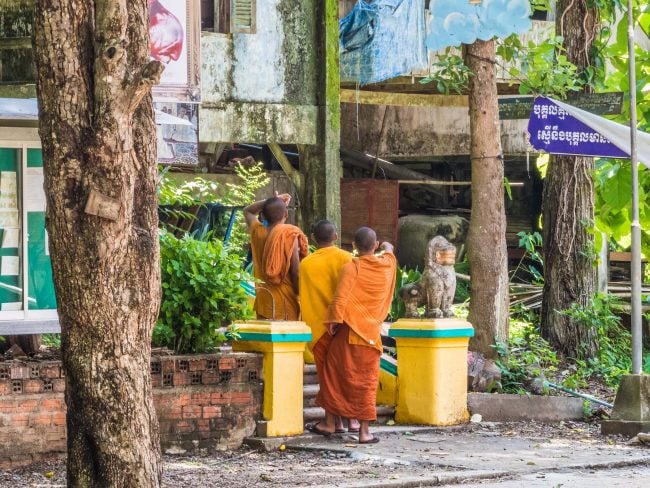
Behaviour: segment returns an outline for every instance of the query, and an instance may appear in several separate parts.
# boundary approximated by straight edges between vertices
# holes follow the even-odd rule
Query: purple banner
[[[531,110],[528,127],[530,138],[530,143],[535,149],[554,154],[577,155],[622,158],[630,157],[601,134],[572,116],[566,111],[545,97],[537,97]]]

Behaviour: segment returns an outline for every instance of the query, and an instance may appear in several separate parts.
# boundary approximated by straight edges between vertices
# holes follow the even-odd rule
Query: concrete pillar
[[[299,435],[303,433],[304,426],[303,417],[303,356],[306,344],[311,340],[311,329],[302,321],[268,321],[257,320],[244,323],[235,323],[241,338],[233,343],[233,350],[241,352],[263,352],[263,378],[264,384],[263,407],[263,420],[257,422],[257,436],[262,437],[274,437]]]
[[[398,358],[397,365],[398,388],[396,414],[396,423],[434,425],[439,426],[460,424],[468,421],[469,417],[467,402],[467,354],[469,338],[474,335],[474,330],[469,322],[461,319],[400,319],[390,327],[389,336],[395,338]]]
[[[336,223],[340,230],[340,180],[342,176],[342,168],[340,160],[340,89],[338,0],[323,0],[317,3],[317,67],[318,71],[317,94],[318,115],[317,128],[317,141],[315,145],[303,145],[299,146],[300,156],[300,169],[306,180],[301,205],[304,226],[307,230],[319,219],[326,218]]]

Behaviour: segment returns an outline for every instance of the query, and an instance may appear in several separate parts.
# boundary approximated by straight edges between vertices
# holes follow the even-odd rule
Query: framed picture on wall
[[[154,101],[200,102],[200,9],[199,0],[149,0],[150,40],[152,58],[161,62],[165,67],[159,84],[153,88]]]

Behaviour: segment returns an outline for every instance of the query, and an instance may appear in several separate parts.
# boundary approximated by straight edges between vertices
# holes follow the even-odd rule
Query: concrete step
[[[319,384],[305,384],[303,387],[303,407],[311,407],[315,406],[315,399],[317,394],[319,390]]]
[[[304,385],[311,385],[318,384],[318,380],[315,365],[311,364],[305,364],[303,369],[304,373],[303,382]]]
[[[304,423],[323,420],[325,416],[325,411],[319,407],[308,407],[303,409]],[[391,406],[377,405],[377,419],[376,423],[381,424],[385,424],[386,422],[394,417],[395,409]]]

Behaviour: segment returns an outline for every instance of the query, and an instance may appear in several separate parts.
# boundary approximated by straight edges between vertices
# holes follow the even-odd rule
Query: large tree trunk
[[[507,251],[505,235],[506,225],[504,199],[504,168],[500,137],[496,78],[494,65],[495,51],[494,41],[478,41],[465,47],[465,63],[474,74],[470,81],[469,103],[471,145],[470,153],[471,161],[472,199],[471,216],[467,243],[471,280],[469,320],[475,328],[475,335],[470,344],[471,349],[482,353],[489,358],[496,357],[495,341],[507,341],[509,300],[508,291]]]
[[[150,382],[150,339],[160,300],[159,256],[156,203],[156,141],[150,87],[160,78],[161,64],[149,61],[148,19],[147,0],[45,0],[35,2],[34,28],[38,94],[47,204],[46,220],[62,336],[62,352],[66,383],[68,454],[67,463],[68,485],[78,487],[118,486],[123,487],[159,487],[161,475],[159,438]]]
[[[558,312],[569,308],[573,302],[586,306],[595,290],[596,278],[595,256],[591,256],[594,248],[593,236],[588,231],[594,220],[593,177],[594,165],[593,158],[570,156],[553,156],[550,160],[544,182],[543,203],[544,284],[541,314],[541,335],[548,340],[556,350],[570,357],[593,357],[597,351],[597,343],[594,330],[579,324]],[[589,65],[596,24],[596,10],[587,8],[584,0],[559,0],[557,4],[556,32],[563,36],[567,59],[575,64],[580,72]]]

